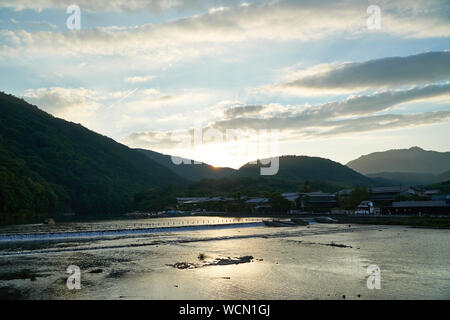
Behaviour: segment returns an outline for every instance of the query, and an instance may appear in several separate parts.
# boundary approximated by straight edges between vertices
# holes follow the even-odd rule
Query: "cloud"
[[[304,136],[306,131],[308,136],[316,135],[324,135],[323,130],[329,134],[342,133],[353,124],[355,131],[368,131],[386,129],[384,125],[380,125],[380,121],[397,119],[394,127],[401,127],[403,118],[405,126],[412,126],[416,120],[417,125],[434,122],[445,121],[449,116],[448,112],[436,113],[429,112],[413,115],[380,115],[379,113],[388,111],[401,104],[425,101],[433,101],[437,100],[448,102],[450,98],[450,83],[442,85],[431,85],[404,90],[394,90],[381,92],[370,95],[352,96],[342,101],[332,102],[314,106],[304,106],[300,107],[290,106],[281,107],[275,104],[261,108],[262,112],[251,117],[239,117],[217,121],[210,124],[210,126],[221,130],[232,129],[273,129],[297,131],[303,131]],[[277,109],[271,115],[267,116],[273,106]],[[374,120],[373,124],[369,125],[370,119]],[[331,130],[328,128],[341,128]]]
[[[402,128],[414,127],[439,123],[450,120],[450,110],[446,111],[423,112],[423,113],[401,115],[397,114],[379,115],[346,120],[335,123],[328,122],[330,129],[320,132],[311,132],[312,136],[328,136],[326,137],[344,134],[385,130],[392,130]]]
[[[227,118],[234,118],[242,116],[246,116],[258,113],[264,109],[264,106],[260,105],[245,105],[241,106],[233,106],[224,110],[224,116]]]
[[[52,30],[53,29],[57,29],[57,26],[48,22],[44,21],[32,21],[28,23],[27,24],[36,29],[48,29]]]
[[[23,30],[3,31],[3,36],[17,39],[12,44],[3,46],[1,52],[5,54],[23,53],[34,54],[46,53],[52,55],[58,54],[71,56],[84,54],[105,55],[146,56],[156,61],[177,61],[193,57],[223,53],[223,49],[220,45],[241,43],[264,40],[276,42],[291,41],[310,41],[332,36],[361,36],[374,33],[366,27],[366,13],[367,5],[358,1],[347,1],[343,3],[335,1],[325,1],[301,2],[293,1],[273,1],[212,10],[208,12],[159,24],[146,24],[134,27],[106,27],[91,29],[83,29],[70,32],[28,32]],[[450,37],[450,20],[446,10],[441,2],[426,2],[420,1],[415,4],[416,12],[403,9],[409,7],[409,2],[402,2],[405,6],[383,2],[383,21],[388,20],[378,32],[395,34],[400,37]],[[443,9],[423,13],[426,7],[439,7],[439,3]],[[122,9],[122,1],[113,1],[111,5]],[[140,6],[141,1],[131,1],[128,6]],[[24,1],[21,6],[31,5],[32,2]],[[55,3],[49,0],[48,5]]]
[[[100,106],[97,100],[101,99],[95,91],[84,88],[69,88],[53,87],[51,88],[27,89],[23,95],[24,99],[33,104],[37,105],[44,110],[56,115],[58,115],[67,111],[75,109],[80,110],[94,110]]]
[[[160,12],[175,8],[184,9],[199,7],[201,6],[201,0],[139,0],[135,1],[125,0],[116,0],[112,1],[108,0],[99,0],[95,1],[85,0],[77,0],[76,3],[82,10],[90,11],[115,12],[129,12],[145,10],[152,12]],[[65,9],[74,3],[73,0],[1,0],[1,6],[15,9],[17,11],[28,9],[39,11],[52,8],[61,9]]]
[[[401,104],[429,101],[449,102],[450,96],[450,84],[412,88],[408,90],[399,90],[382,92],[366,96],[353,96],[341,101],[327,103],[315,106],[283,106],[279,104],[257,105],[239,105],[225,108],[224,113],[225,119],[213,122],[203,127],[203,130],[213,129],[225,136],[228,130],[238,132],[239,136],[251,135],[262,129],[272,130],[277,128],[283,134],[279,138],[291,140],[331,137],[342,135],[383,130],[390,130],[435,124],[450,120],[450,110],[437,111],[403,114],[379,114],[390,110]],[[135,132],[125,137],[123,142],[131,146],[151,149],[181,152],[180,143],[185,139],[192,139],[193,127],[188,130]],[[209,147],[211,142],[202,142]]]
[[[144,83],[149,81],[155,78],[155,76],[151,75],[147,75],[149,76],[140,76],[126,77],[124,80],[125,82],[134,84],[139,83]]]
[[[180,142],[173,139],[172,132],[158,131],[150,132],[145,132],[133,133],[127,136],[123,140],[123,142],[131,147],[149,149],[161,149],[172,148],[176,147]]]
[[[307,94],[312,92],[327,93],[338,93],[377,88],[387,88],[396,86],[428,83],[450,79],[450,51],[443,51],[441,52],[430,52],[403,57],[391,57],[373,60],[357,63],[353,62],[336,65],[320,65],[298,72],[297,77],[287,82],[267,88],[269,90],[280,90],[300,94]]]
[[[91,128],[95,126],[96,115],[98,110],[103,106],[102,102],[106,97],[99,94],[98,92],[84,88],[71,88],[54,87],[48,88],[29,89],[24,92],[23,97],[27,102],[37,105],[41,109],[50,113],[55,116],[84,125]]]

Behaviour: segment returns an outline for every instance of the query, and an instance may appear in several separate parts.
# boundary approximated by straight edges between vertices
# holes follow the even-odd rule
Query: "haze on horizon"
[[[280,141],[278,153],[325,157],[343,163],[372,152],[418,146],[427,150],[450,151],[450,4],[440,1],[332,1],[328,0],[314,1],[165,0],[135,1],[58,1],[0,0],[0,53],[1,91],[16,95],[58,117],[78,123],[127,145],[195,159],[217,166],[237,167],[256,158],[270,156],[270,151],[255,154],[255,138],[244,146],[231,143],[204,143],[201,148],[186,148],[171,139],[173,133],[183,134],[193,128],[227,130],[278,130]],[[66,24],[70,14],[65,11],[72,3],[80,7],[81,23],[79,30],[69,30]],[[371,4],[380,7],[380,28],[369,27],[368,20],[373,15],[366,10]]]

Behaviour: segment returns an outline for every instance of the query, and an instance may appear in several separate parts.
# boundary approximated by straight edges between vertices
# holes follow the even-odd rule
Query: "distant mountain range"
[[[410,173],[417,174],[429,174],[437,176],[445,172],[450,170],[450,152],[445,152],[427,151],[417,147],[413,147],[408,149],[404,149],[390,150],[382,152],[377,152],[362,156],[355,160],[349,162],[345,165],[363,174],[375,174],[386,177],[386,172],[393,173],[399,177],[401,173],[405,173],[405,176]],[[431,178],[424,175],[421,177],[416,177],[420,180]]]
[[[349,162],[346,166],[324,158],[301,156],[283,156],[279,158],[279,172],[273,176],[260,176],[260,164],[246,164],[237,170],[230,168],[218,168],[205,164],[173,164],[171,156],[148,150],[132,149],[74,123],[59,119],[16,97],[0,92],[0,223],[15,223],[27,221],[37,221],[48,215],[67,212],[83,215],[101,215],[125,212],[133,209],[133,199],[136,194],[152,188],[172,186],[180,188],[196,183],[195,190],[200,193],[210,186],[222,190],[236,190],[297,191],[303,181],[312,181],[324,191],[335,191],[340,188],[358,185],[368,186],[397,184],[401,183],[424,184],[450,180],[450,154],[424,150],[417,147],[405,150],[393,150],[370,154]],[[198,183],[203,179],[209,179],[209,183]],[[247,189],[239,187],[251,183]]]
[[[450,171],[447,171],[443,173],[438,176],[439,181],[449,181],[450,179]]]
[[[279,159],[279,171],[274,176],[262,176],[266,179],[273,178],[288,181],[326,181],[332,183],[351,185],[372,185],[377,183],[369,178],[339,163],[324,158],[303,156],[281,156]],[[204,179],[237,178],[249,177],[256,178],[260,177],[260,171],[261,163],[253,164],[247,164],[238,169],[226,168],[217,168],[207,164],[182,164],[178,165],[173,163],[170,155],[166,155],[149,150],[137,149],[158,163],[172,170],[181,177],[191,181],[198,181]]]
[[[373,179],[381,183],[393,185],[398,185],[398,184],[414,186],[412,185],[425,185],[434,183],[442,181],[439,175],[435,175],[426,173],[404,172],[382,172],[378,173],[367,174],[368,177]]]

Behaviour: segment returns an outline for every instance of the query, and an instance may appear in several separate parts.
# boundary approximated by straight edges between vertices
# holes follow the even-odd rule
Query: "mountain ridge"
[[[304,181],[308,180],[315,181],[326,181],[351,184],[356,185],[372,185],[375,183],[371,179],[338,162],[326,158],[305,156],[286,155],[279,157],[279,170],[277,174],[273,176],[279,179]],[[235,174],[235,176],[243,177],[247,176],[254,177],[259,174],[259,170],[261,162],[258,160],[256,165],[247,163],[238,170]]]
[[[204,179],[218,179],[223,178],[230,177],[236,169],[225,167],[215,167],[211,165],[205,163],[193,164],[182,163],[177,165],[172,160],[170,155],[159,153],[155,151],[137,148],[138,151],[144,154],[151,159],[168,168],[180,176],[188,180],[193,181],[198,181]],[[187,159],[192,162],[193,160]]]
[[[379,152],[375,152],[361,156],[355,160],[349,161],[346,165],[354,170],[363,174],[373,174],[383,172],[401,172],[405,173],[410,172],[425,174],[440,174],[446,171],[450,170],[450,152],[442,152],[427,150],[415,146],[408,149],[393,149]]]

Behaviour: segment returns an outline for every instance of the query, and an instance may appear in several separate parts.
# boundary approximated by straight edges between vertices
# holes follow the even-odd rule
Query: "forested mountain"
[[[367,174],[367,176],[373,179],[382,179],[386,181],[390,181],[392,185],[398,184],[414,186],[415,185],[422,185],[429,184],[441,181],[437,175],[424,173],[406,172],[382,172],[376,173]]]
[[[427,151],[417,147],[413,147],[408,149],[389,150],[384,152],[377,152],[362,156],[355,160],[348,162],[347,166],[359,172],[364,174],[384,172],[407,172],[422,173],[441,174],[442,172],[450,170],[450,152],[445,152]]]
[[[447,172],[444,172],[439,175],[438,176],[438,180],[439,182],[448,181],[450,180],[450,171],[445,171]]]
[[[80,125],[54,117],[21,99],[0,92],[0,223],[17,223],[29,221],[38,221],[48,215],[54,215],[66,212],[72,212],[82,215],[102,215],[123,212],[132,208],[133,195],[150,187],[184,183],[183,179],[168,169],[139,152],[106,137],[89,130]]]
[[[204,163],[200,164],[187,164],[183,163],[178,165],[173,163],[171,156],[159,153],[154,151],[142,149],[135,149],[141,152],[147,156],[151,159],[168,168],[180,176],[188,180],[193,181],[198,181],[204,179],[216,179],[230,177],[236,169],[229,168],[215,167]]]
[[[374,184],[374,181],[367,177],[337,162],[325,158],[302,156],[283,156],[279,158],[279,172],[271,177],[288,181],[322,181],[330,183],[353,185],[365,185],[369,186]],[[235,176],[242,177],[255,177],[260,175],[260,161],[257,165],[251,164],[247,164],[240,168],[235,174]]]

